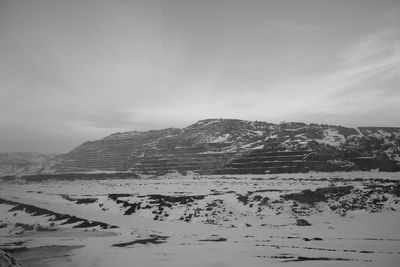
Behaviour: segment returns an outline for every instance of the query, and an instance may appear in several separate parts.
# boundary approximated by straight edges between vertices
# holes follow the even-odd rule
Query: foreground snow
[[[14,256],[21,259],[29,266],[264,266],[378,266],[398,266],[400,262],[400,234],[398,230],[400,199],[396,192],[400,181],[400,173],[353,172],[349,173],[327,173],[266,175],[222,176],[204,176],[192,175],[184,177],[177,174],[148,179],[53,181],[32,182],[26,181],[1,181],[0,186],[0,227],[0,248],[12,251]],[[307,221],[311,226],[301,226],[300,219]],[[90,223],[101,222],[107,227]],[[86,222],[72,220],[71,216]]]

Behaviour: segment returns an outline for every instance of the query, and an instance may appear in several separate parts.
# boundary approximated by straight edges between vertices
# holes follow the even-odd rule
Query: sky
[[[116,132],[174,127],[185,127],[205,118],[232,118],[272,122],[293,121],[324,123],[348,126],[400,126],[400,0],[339,0],[335,1],[313,0],[256,1],[252,0],[181,0],[108,1],[96,0],[0,0],[0,152],[27,152],[66,153],[86,140],[95,140]]]

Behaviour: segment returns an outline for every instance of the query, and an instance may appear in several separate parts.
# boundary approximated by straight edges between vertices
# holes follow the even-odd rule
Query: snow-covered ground
[[[187,176],[172,174],[162,177],[142,179],[53,181],[31,182],[22,180],[0,181],[0,248],[10,251],[30,266],[220,266],[400,266],[400,232],[397,227],[400,220],[400,173],[364,172],[344,173],[310,173],[306,174],[201,176],[194,174]]]

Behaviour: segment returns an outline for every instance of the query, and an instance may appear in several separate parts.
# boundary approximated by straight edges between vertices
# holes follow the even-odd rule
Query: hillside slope
[[[135,173],[154,174],[160,174],[175,171],[183,172],[188,171],[212,174],[303,172],[312,171],[364,170],[377,169],[388,171],[394,171],[399,170],[400,154],[400,127],[368,127],[350,128],[339,126],[298,123],[286,123],[274,124],[265,122],[230,119],[206,119],[182,129],[173,128],[141,132],[137,131],[113,134],[102,139],[84,143],[61,157],[59,162],[50,169],[56,173],[112,171],[116,172],[131,171]]]

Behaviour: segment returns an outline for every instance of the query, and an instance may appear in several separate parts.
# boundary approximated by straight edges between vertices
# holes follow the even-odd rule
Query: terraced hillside
[[[140,132],[130,132],[113,134],[100,140],[84,143],[69,153],[61,156],[62,160],[51,168],[58,173],[105,171],[113,171],[118,172],[129,171],[145,174],[160,174],[173,171],[185,172],[190,171],[206,174],[274,173],[291,172],[355,170],[378,169],[388,171],[399,170],[400,155],[400,128],[377,128],[370,127],[350,128],[339,126],[298,123],[286,123],[274,124],[265,122],[228,119],[206,119],[182,129],[173,128]]]
[[[76,148],[67,154],[61,156],[63,161],[59,164],[57,164],[53,167],[58,173],[79,172],[88,172],[97,170],[106,171],[125,171],[129,169],[130,165],[128,160],[132,153],[150,145],[154,142],[179,130],[175,129],[167,129],[163,130],[142,132],[134,132],[113,134],[100,140],[90,142],[86,142]]]

